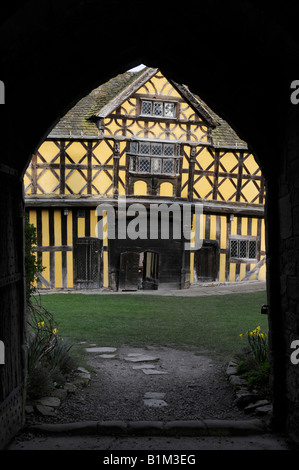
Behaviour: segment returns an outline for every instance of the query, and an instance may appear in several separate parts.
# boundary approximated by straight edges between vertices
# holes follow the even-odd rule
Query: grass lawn
[[[134,347],[141,347],[149,345],[160,345],[203,352],[218,361],[227,361],[247,343],[246,338],[240,339],[239,334],[253,329],[259,325],[264,333],[268,333],[268,321],[267,316],[260,313],[261,304],[266,303],[266,292],[248,293],[210,296],[206,297],[173,297],[169,296],[124,294],[118,295],[50,294],[42,296],[42,303],[48,310],[54,314],[58,327],[58,332],[60,336],[68,340],[73,346],[74,353],[78,355],[82,347],[77,346],[81,340],[101,346],[107,346],[118,347],[122,345],[128,345]]]

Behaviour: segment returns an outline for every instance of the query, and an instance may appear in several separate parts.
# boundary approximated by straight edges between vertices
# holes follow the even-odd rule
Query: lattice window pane
[[[142,108],[141,112],[142,114],[151,115],[152,113],[152,102],[148,101],[142,101]]]
[[[162,155],[162,144],[154,143],[152,145],[152,155]]]
[[[132,142],[131,145],[131,153],[132,153],[136,154],[137,152],[137,144],[138,146],[137,142]]]
[[[139,170],[140,172],[144,172],[149,173],[150,171],[150,159],[148,158],[139,158]]]
[[[176,161],[176,174],[179,174],[180,165],[180,161],[178,158]]]
[[[230,256],[233,257],[238,257],[238,241],[236,240],[231,240],[230,243]]]
[[[173,103],[165,103],[164,106],[164,116],[167,117],[173,117],[174,115],[175,108],[175,104]]]
[[[257,250],[256,241],[249,241],[249,258],[254,259],[256,258],[257,254]]]
[[[240,240],[239,243],[239,257],[242,258],[247,258],[247,240]]]
[[[152,165],[151,163],[152,169],[152,173],[161,173],[161,159],[153,158],[152,161]]]
[[[153,105],[153,115],[158,116],[162,116],[163,114],[163,104],[160,102],[154,102]]]
[[[137,158],[135,156],[131,156],[130,159],[130,171],[134,171],[134,173],[137,169]]]
[[[139,145],[139,153],[143,155],[144,154],[149,155],[150,153],[150,145],[149,143],[141,142]]]
[[[165,174],[172,174],[174,171],[174,161],[170,159],[165,159],[163,163],[163,170]]]
[[[164,147],[164,155],[167,156],[173,156],[174,154],[174,145],[172,144],[165,144]]]

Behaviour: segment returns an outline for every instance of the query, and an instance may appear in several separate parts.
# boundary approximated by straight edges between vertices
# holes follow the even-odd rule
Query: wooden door
[[[82,289],[100,288],[100,241],[98,238],[86,237],[79,237],[75,243],[74,256],[74,268],[75,273],[74,282],[77,288]]]
[[[139,282],[139,262],[140,254],[135,252],[125,252],[120,254],[119,286],[119,290],[137,290]]]
[[[195,257],[196,263],[196,269],[197,279],[199,282],[216,281],[218,273],[217,262],[217,250],[215,244],[203,244],[202,248],[196,251]]]

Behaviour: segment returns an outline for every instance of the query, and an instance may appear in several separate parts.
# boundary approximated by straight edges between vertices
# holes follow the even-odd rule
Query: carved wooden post
[[[117,198],[119,193],[118,189],[119,169],[120,149],[120,145],[118,141],[115,141],[114,145],[113,164],[113,198]]]

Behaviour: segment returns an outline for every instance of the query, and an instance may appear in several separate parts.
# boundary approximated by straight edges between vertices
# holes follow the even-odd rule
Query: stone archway
[[[171,3],[155,6],[159,14],[152,16],[153,3],[148,6],[148,22],[140,17],[136,2],[59,0],[21,2],[21,9],[11,8],[0,27],[0,77],[5,85],[5,105],[1,107],[1,160],[0,167],[1,189],[0,203],[1,213],[1,267],[0,278],[1,322],[0,339],[5,342],[7,363],[1,366],[1,422],[8,423],[1,440],[2,447],[22,424],[22,396],[25,358],[23,333],[25,320],[23,272],[22,205],[22,174],[32,154],[57,120],[71,105],[95,86],[122,71],[141,62],[159,68],[180,83],[186,83],[228,121],[252,148],[266,178],[267,190],[266,218],[268,287],[274,415],[273,423],[280,429],[286,429],[295,440],[299,440],[296,380],[299,369],[289,361],[291,340],[299,338],[298,313],[299,252],[298,233],[298,133],[299,109],[290,102],[290,83],[297,78],[295,66],[299,41],[294,22],[294,12],[279,4],[267,11],[253,2],[230,2],[229,6],[220,1],[188,3],[188,9],[174,9]],[[165,35],[165,27],[177,31],[174,36]],[[153,35],[148,28],[148,23],[155,26]],[[197,73],[198,68],[205,73]]]

